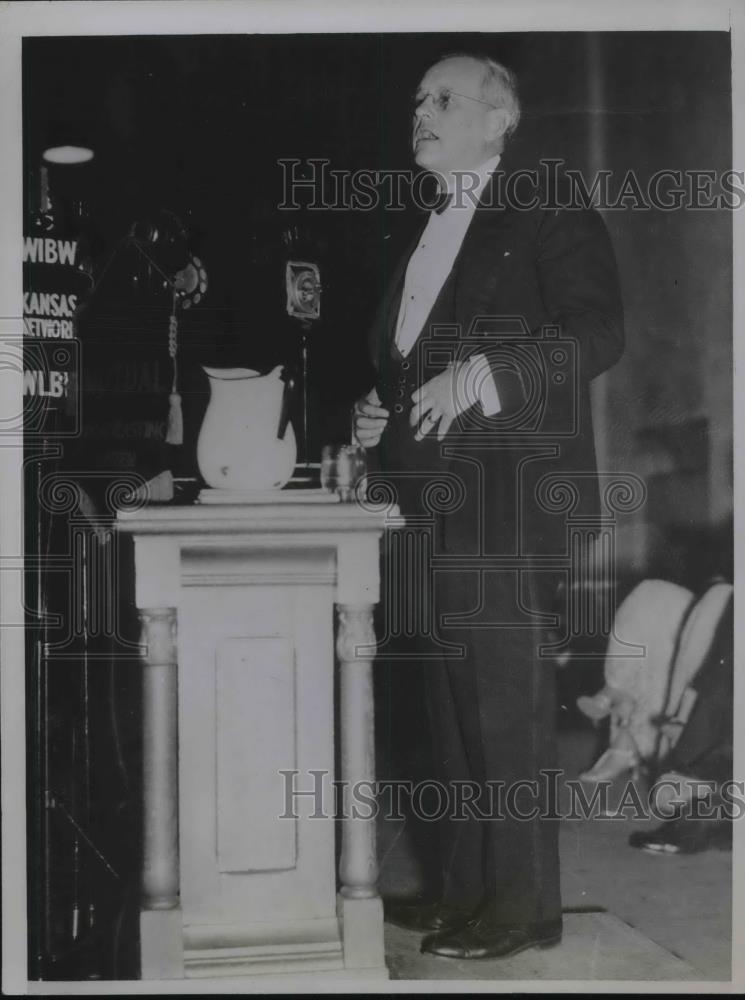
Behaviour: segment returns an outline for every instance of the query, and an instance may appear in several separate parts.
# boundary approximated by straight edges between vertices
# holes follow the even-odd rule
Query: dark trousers
[[[448,903],[472,907],[486,901],[498,921],[508,924],[559,920],[561,914],[556,807],[555,683],[553,662],[538,652],[545,635],[542,627],[530,625],[524,610],[542,607],[538,574],[509,572],[481,574],[445,570],[420,578],[414,586],[420,612],[425,601],[430,605],[422,618],[431,625],[426,634],[417,634],[410,616],[408,635],[387,636],[383,643],[386,657],[399,657],[402,671],[421,653],[420,674],[432,741],[433,776],[443,789],[443,801],[428,800],[427,817],[444,811],[438,820],[428,822],[428,829],[438,828],[442,896]],[[466,615],[480,608],[473,623],[447,623],[446,615]],[[412,580],[404,580],[397,589],[401,603],[412,597]]]
[[[691,685],[697,692],[697,699],[689,718],[677,742],[664,763],[665,769],[678,771],[692,777],[723,782],[732,778],[733,738],[733,601],[731,600],[721,618],[706,656]]]
[[[383,475],[389,477],[407,523],[407,542],[388,537],[384,593],[388,634],[380,637],[383,658],[400,659],[401,669],[418,660],[431,736],[434,776],[444,789],[447,808],[438,825],[442,894],[447,903],[474,906],[487,901],[497,920],[506,924],[557,921],[561,917],[557,818],[552,772],[556,767],[554,662],[538,652],[547,637],[540,614],[549,609],[557,580],[533,570],[524,560],[522,570],[487,570],[477,566],[479,553],[513,553],[518,549],[514,477],[484,474],[495,453],[450,460],[434,438],[415,443],[406,410],[397,414],[392,396],[390,418],[381,446]],[[475,557],[474,569],[452,568],[448,561]],[[474,791],[473,809],[462,801]]]

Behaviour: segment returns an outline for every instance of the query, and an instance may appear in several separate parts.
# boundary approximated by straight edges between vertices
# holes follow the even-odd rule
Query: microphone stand
[[[285,266],[285,279],[287,295],[287,313],[298,321],[300,332],[302,395],[302,419],[300,460],[297,464],[293,478],[297,487],[312,487],[320,484],[320,463],[310,463],[309,402],[309,351],[308,334],[313,322],[320,318],[320,299],[321,289],[319,272],[317,264],[299,260],[287,260]],[[298,238],[297,233],[286,234],[286,243]]]

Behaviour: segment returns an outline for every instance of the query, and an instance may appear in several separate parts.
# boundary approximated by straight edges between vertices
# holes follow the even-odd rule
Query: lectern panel
[[[244,551],[242,570],[229,573],[230,584],[217,564],[215,576],[205,571],[205,560],[183,559],[184,585],[178,610],[179,636],[181,905],[186,926],[222,925],[327,918],[335,913],[333,801],[330,788],[333,775],[333,589],[329,582],[329,553],[296,555],[294,565],[281,553],[274,567],[261,551],[255,560]],[[316,786],[331,811],[323,818],[310,818],[321,809],[314,790]],[[267,584],[273,568],[280,582]],[[261,584],[249,583],[255,573],[260,576]],[[299,793],[288,801],[286,796],[296,787]],[[299,585],[287,582],[298,578],[308,581]],[[320,772],[316,782],[310,772]]]
[[[282,770],[296,767],[296,737],[294,659],[292,644],[285,637],[235,637],[220,641],[216,652],[217,812],[216,816],[218,867],[221,872],[253,872],[292,869],[296,863],[297,820],[281,817],[284,810],[283,786],[277,778]]]

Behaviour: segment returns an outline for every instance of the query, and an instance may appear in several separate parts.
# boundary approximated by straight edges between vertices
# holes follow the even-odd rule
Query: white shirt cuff
[[[460,367],[456,388],[459,412],[463,412],[478,401],[481,405],[483,413],[486,417],[493,416],[501,411],[501,403],[498,392],[488,361],[482,353],[471,357],[465,364]]]

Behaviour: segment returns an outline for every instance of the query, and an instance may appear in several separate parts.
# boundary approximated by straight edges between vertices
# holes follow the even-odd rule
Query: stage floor
[[[561,830],[562,898],[566,912],[563,944],[545,951],[529,950],[507,960],[459,962],[419,953],[419,935],[386,924],[386,957],[393,979],[439,979],[518,980],[522,979],[673,980],[728,981],[730,974],[732,852],[714,849],[688,856],[656,856],[628,847],[628,836],[632,830],[656,827],[655,821],[625,819],[609,821],[564,819]],[[399,896],[416,893],[422,885],[422,869],[403,822],[387,820],[379,825],[380,889],[384,895]],[[569,779],[590,764],[596,747],[593,731],[565,731],[560,735],[561,765]]]

